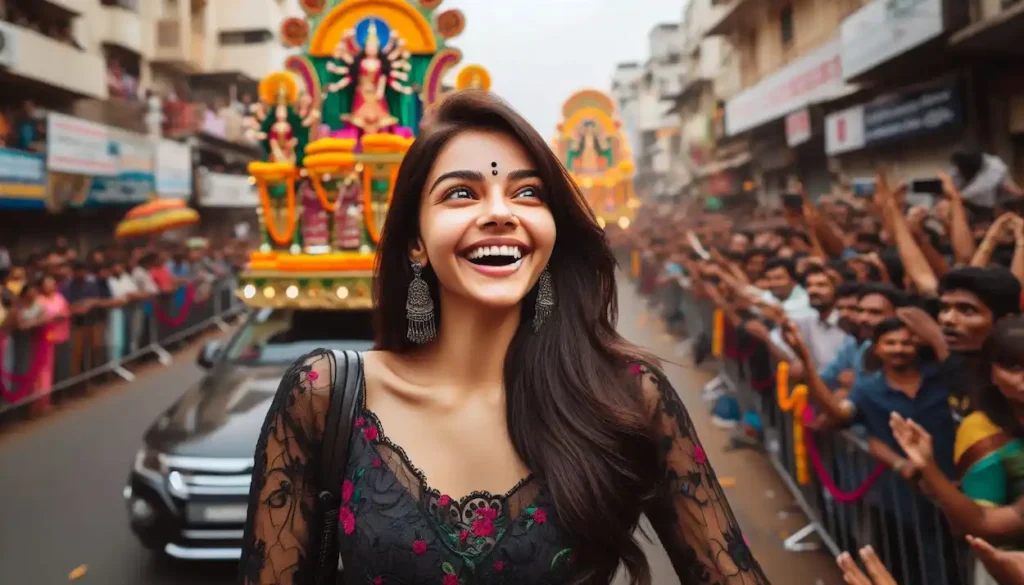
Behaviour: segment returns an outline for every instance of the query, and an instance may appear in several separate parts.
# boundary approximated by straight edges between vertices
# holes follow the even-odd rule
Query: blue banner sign
[[[894,99],[864,105],[865,146],[872,146],[926,136],[961,126],[963,122],[963,109],[960,89],[956,82],[900,95]]]
[[[45,156],[17,150],[0,148],[0,208],[43,208],[46,189],[46,179]]]

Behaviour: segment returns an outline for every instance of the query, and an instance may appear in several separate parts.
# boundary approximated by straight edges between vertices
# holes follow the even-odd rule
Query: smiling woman
[[[401,583],[423,585],[609,583],[621,562],[634,584],[650,585],[650,567],[633,536],[642,512],[651,520],[683,584],[762,584],[768,581],[750,553],[681,400],[644,351],[627,343],[616,331],[615,262],[593,214],[547,144],[521,116],[491,94],[462,91],[444,102],[402,162],[379,248],[376,272],[376,349],[363,355],[362,384],[352,385],[359,409],[351,428],[324,428],[339,366],[331,352],[319,350],[296,363],[283,380],[257,447],[242,570],[246,583],[311,583],[319,561],[340,554],[343,571],[337,583]],[[329,487],[319,473],[326,434],[350,433],[339,500],[337,550],[319,550],[322,514],[316,497]]]

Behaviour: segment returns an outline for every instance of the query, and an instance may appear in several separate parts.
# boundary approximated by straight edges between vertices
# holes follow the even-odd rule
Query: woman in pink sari
[[[36,379],[34,391],[38,398],[32,402],[32,412],[37,415],[45,412],[49,409],[51,402],[50,392],[53,385],[53,379],[55,356],[55,346],[66,342],[70,336],[70,309],[67,301],[57,288],[56,280],[51,276],[45,276],[41,282],[41,290],[37,301],[42,307],[41,321],[35,325],[40,328],[34,350],[42,353],[39,359],[41,360],[40,371]]]

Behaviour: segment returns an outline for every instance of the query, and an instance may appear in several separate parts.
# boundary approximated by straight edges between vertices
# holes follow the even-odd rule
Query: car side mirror
[[[199,367],[207,370],[212,369],[221,351],[221,341],[210,341],[205,344],[197,355],[196,362]]]

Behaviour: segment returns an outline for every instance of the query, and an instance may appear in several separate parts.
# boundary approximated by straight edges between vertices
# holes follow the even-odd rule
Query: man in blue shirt
[[[847,339],[831,361],[818,369],[819,376],[826,385],[834,391],[843,388],[850,389],[863,373],[863,358],[870,344],[872,334],[879,323],[886,319],[896,317],[896,308],[905,304],[905,299],[902,292],[888,284],[870,284],[860,287],[857,308],[852,314],[854,335]]]

